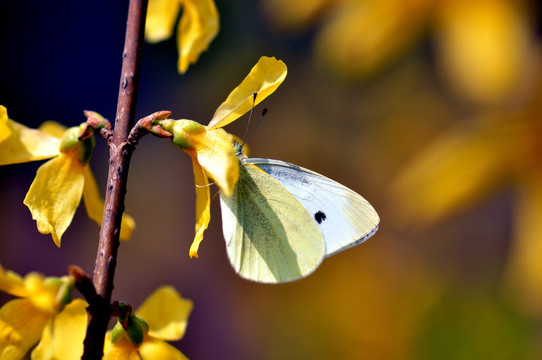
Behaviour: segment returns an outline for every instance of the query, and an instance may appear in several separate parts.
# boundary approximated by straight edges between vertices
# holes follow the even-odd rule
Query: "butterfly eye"
[[[325,219],[326,221],[326,214],[321,211],[319,211],[314,214],[315,221],[316,220],[320,225]]]

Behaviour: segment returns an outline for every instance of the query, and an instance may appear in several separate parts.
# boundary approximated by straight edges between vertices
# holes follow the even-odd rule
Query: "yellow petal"
[[[0,106],[0,143],[11,135],[12,132],[9,125],[8,124],[9,119],[7,113],[7,108],[1,105]]]
[[[60,282],[55,285],[46,283],[44,275],[34,272],[33,272],[26,275],[24,279],[25,288],[28,294],[28,299],[32,302],[34,306],[42,311],[53,314],[57,313],[62,305],[57,302],[57,295],[61,284]]]
[[[205,135],[198,135],[194,136],[194,141],[196,145],[197,160],[204,169],[207,175],[213,179],[226,196],[231,196],[239,177],[239,167],[238,160],[235,154],[235,150],[233,144],[233,136],[222,129],[218,128],[207,131]]]
[[[89,305],[83,300],[77,299],[65,307],[53,320],[48,323],[43,331],[41,341],[32,353],[32,360],[80,359],[83,353],[83,341],[86,335],[87,321],[86,307]]]
[[[24,285],[24,282],[21,276],[12,271],[3,269],[3,268],[0,264],[0,291],[19,297],[25,297],[28,295]]]
[[[0,310],[0,359],[5,360],[17,360],[22,359],[29,350],[33,346],[37,343],[47,322],[52,318],[52,315],[41,311],[34,307],[30,301],[25,299],[18,299],[7,302]]]
[[[150,43],[155,43],[170,38],[172,35],[174,26],[177,19],[181,4],[181,0],[150,0],[148,3],[147,15],[145,27],[145,40]]]
[[[195,180],[196,202],[196,217],[195,236],[189,252],[190,257],[198,257],[198,252],[199,246],[203,238],[204,231],[206,230],[210,221],[210,193],[209,182],[204,170],[192,156],[192,161]]]
[[[126,336],[122,336],[122,337],[118,342],[114,343],[111,342],[111,330],[106,335],[104,346],[104,360],[142,360],[138,352],[138,347],[131,342]]]
[[[38,170],[35,178],[24,200],[24,204],[27,205],[32,213],[32,217],[36,220],[39,231],[44,234],[52,233],[51,234],[56,245],[60,247],[62,235],[70,224],[73,218],[76,209],[80,202],[83,190],[84,181],[84,177],[83,173],[84,167],[77,159],[62,154],[42,165]]]
[[[97,223],[101,226],[103,218],[104,206],[104,200],[101,198],[98,186],[96,181],[88,164],[84,169],[84,179],[83,198],[88,217]],[[129,215],[124,212],[122,219],[120,237],[121,240],[128,241],[130,238],[135,227],[135,220]]]
[[[46,121],[39,126],[39,130],[45,133],[58,139],[60,139],[65,135],[66,131],[68,128],[65,126],[60,124],[60,123],[53,121]]]
[[[435,3],[429,0],[412,0],[407,2],[399,0],[380,0],[378,1],[347,1],[338,5],[330,19],[318,34],[316,40],[315,53],[317,57],[335,72],[339,76],[346,78],[361,78],[369,76],[382,67],[388,64],[408,48],[425,27],[427,13]]]
[[[522,184],[518,198],[515,214],[514,240],[511,245],[511,249],[505,273],[506,292],[528,313],[538,316],[542,313],[542,290],[540,286],[542,282],[542,263],[539,258],[542,251],[542,223],[539,218],[542,213],[542,172],[532,174],[523,174]]]
[[[522,16],[517,3],[505,0],[480,0],[476,1],[462,0],[442,2],[441,15],[436,18],[439,23],[439,40],[437,50],[439,61],[451,86],[460,94],[478,101],[487,102],[497,101],[517,90],[518,83],[524,79],[532,53],[532,42],[529,21]]]
[[[59,312],[65,305],[71,301],[71,294],[73,287],[74,279],[68,276],[60,278],[54,277],[50,277],[46,278],[40,273],[33,272],[26,275],[24,279],[24,285],[27,292],[27,297],[33,304],[37,308],[47,313],[55,314]]]
[[[274,25],[282,29],[293,31],[300,30],[308,25],[325,10],[334,0],[299,0],[295,1],[283,0],[265,0],[262,5],[265,12],[266,17],[270,18]]]
[[[426,149],[400,173],[392,188],[397,216],[407,220],[427,224],[438,220],[468,206],[486,196],[505,180],[505,176],[525,148],[524,134],[533,131],[515,119],[511,121],[497,121],[477,124],[468,128],[457,129],[444,136]]]
[[[164,340],[175,341],[180,339],[184,336],[189,316],[193,306],[192,301],[182,298],[180,294],[171,286],[162,286],[152,293],[138,309],[135,313],[149,324],[149,336]]]
[[[183,0],[183,9],[178,30],[177,40],[179,52],[178,70],[181,74],[185,73],[189,65],[195,63],[203,51],[207,50],[210,43],[217,35],[219,28],[219,18],[217,10],[213,0]]]
[[[218,108],[209,124],[210,128],[215,128],[222,127],[232,122],[249,111],[254,106],[261,102],[268,96],[273,93],[284,80],[287,73],[287,68],[284,62],[273,57],[261,57],[257,64],[255,65],[245,79],[232,91],[228,97]],[[254,94],[257,93],[256,99],[254,103]]]
[[[139,350],[142,359],[149,359],[172,360],[187,360],[188,358],[181,353],[178,349],[167,343],[162,341],[150,339],[149,341],[144,341]]]
[[[39,130],[31,129],[8,118],[6,107],[0,106],[0,165],[12,164],[45,159],[59,155],[59,140]]]
[[[185,119],[177,120],[167,119],[159,122],[161,127],[174,135],[172,141],[175,145],[189,154],[193,159],[195,158],[204,169],[208,176],[214,180],[224,193],[230,196],[238,179],[239,169],[238,161],[235,155],[235,149],[233,144],[234,136],[221,129],[211,129],[194,121]]]

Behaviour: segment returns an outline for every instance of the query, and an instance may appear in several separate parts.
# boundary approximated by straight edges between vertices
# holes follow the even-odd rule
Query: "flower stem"
[[[134,123],[137,93],[141,60],[141,54],[147,5],[148,0],[130,0],[129,7],[118,101],[115,123],[112,139],[109,143],[110,157],[104,213],[100,235],[93,280],[98,300],[88,308],[89,320],[86,337],[84,343],[84,353],[82,359],[102,359],[104,338],[111,315],[111,309],[110,304],[118,249],[121,220],[124,209],[124,203],[129,164],[134,147],[126,140]]]

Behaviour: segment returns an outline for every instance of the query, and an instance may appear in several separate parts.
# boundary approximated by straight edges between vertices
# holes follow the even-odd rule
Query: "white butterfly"
[[[231,198],[220,194],[224,237],[226,241],[227,253],[234,270],[246,279],[266,283],[278,283],[296,280],[309,275],[318,267],[324,257],[333,255],[363,242],[373,235],[378,229],[379,217],[375,210],[363,197],[344,186],[324,176],[296,165],[277,160],[258,158],[247,158],[240,155],[240,175],[238,183]]]

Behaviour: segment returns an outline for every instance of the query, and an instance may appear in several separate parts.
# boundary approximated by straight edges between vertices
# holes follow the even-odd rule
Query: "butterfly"
[[[237,144],[237,151],[240,164],[239,180],[231,197],[220,194],[223,232],[225,238],[228,258],[235,271],[243,278],[262,283],[279,283],[293,281],[311,274],[320,264],[324,258],[362,243],[378,231],[379,216],[373,207],[360,195],[337,182],[315,172],[287,162],[262,158],[248,158],[242,154],[241,146]]]

